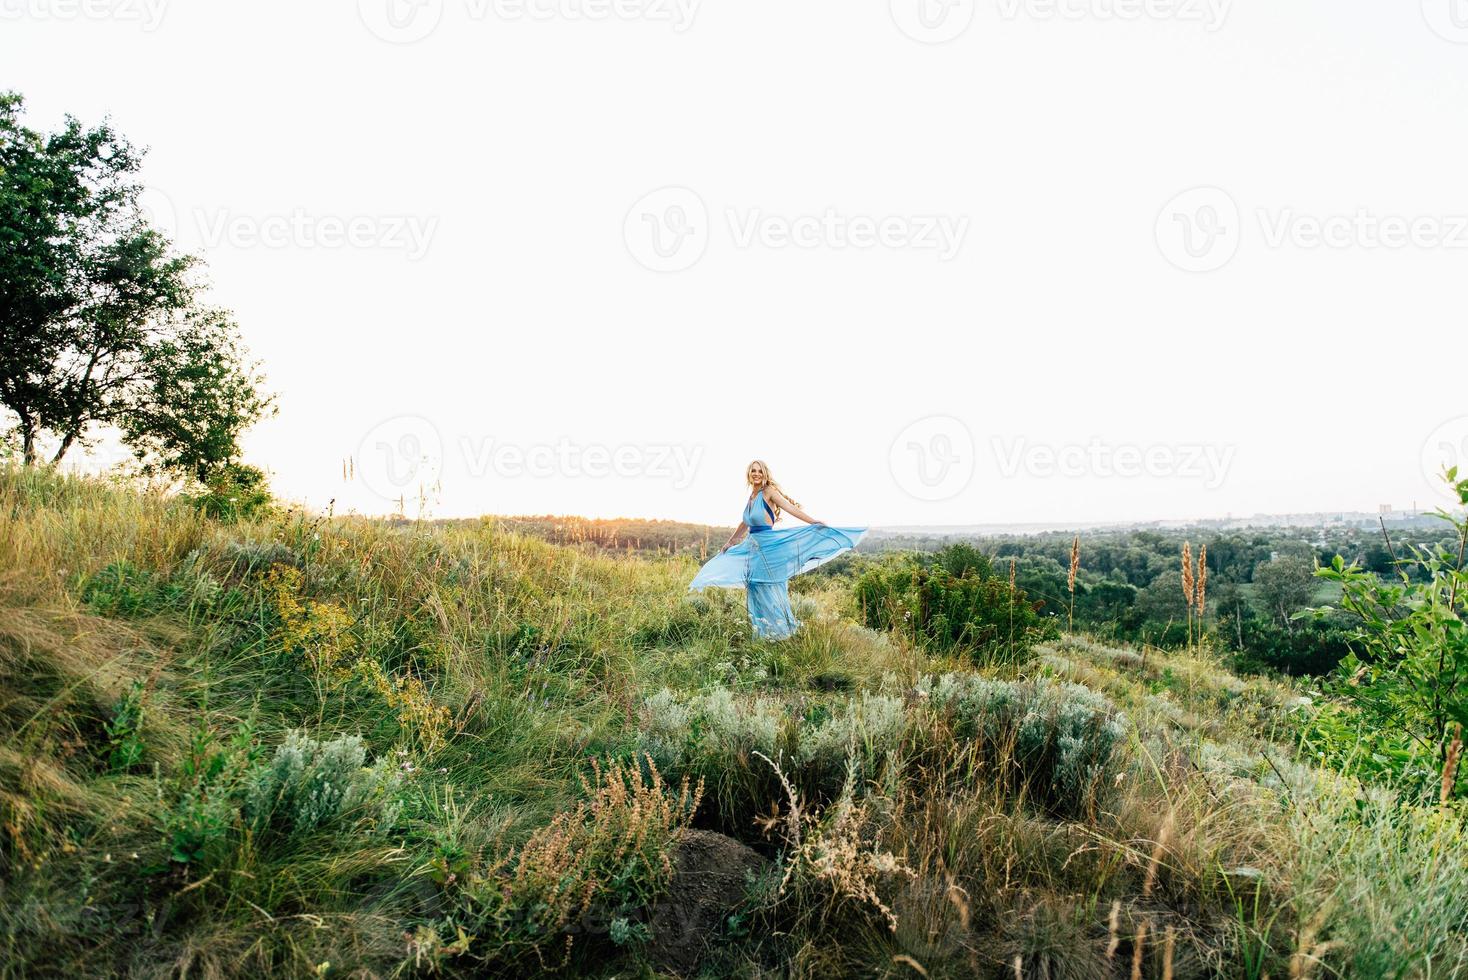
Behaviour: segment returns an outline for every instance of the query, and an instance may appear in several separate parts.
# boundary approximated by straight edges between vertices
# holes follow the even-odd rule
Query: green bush
[[[1342,587],[1341,609],[1354,620],[1353,649],[1341,662],[1332,689],[1360,712],[1363,748],[1371,757],[1390,756],[1383,749],[1397,747],[1403,736],[1432,757],[1439,772],[1449,768],[1453,743],[1468,726],[1468,622],[1462,607],[1468,592],[1468,571],[1463,564],[1468,553],[1468,516],[1441,511],[1438,515],[1452,527],[1451,543],[1411,547],[1397,560],[1398,584],[1385,584],[1377,575],[1339,557],[1316,574]],[[1444,477],[1464,508],[1468,508],[1468,480],[1458,480],[1457,468],[1446,469]],[[1440,790],[1449,797],[1458,795],[1461,777]],[[1329,606],[1311,611],[1318,621],[1334,612]],[[1423,787],[1431,798],[1431,785]]]
[[[1032,602],[1022,588],[1011,586],[1007,577],[995,573],[988,558],[973,547],[959,544],[931,555],[892,560],[869,569],[857,581],[853,590],[866,626],[902,633],[921,646],[943,651],[962,650],[983,661],[1022,659],[1035,644],[1058,634],[1053,620],[1041,614],[1042,602]]]
[[[257,830],[272,828],[286,833],[309,832],[349,817],[364,821],[374,829],[388,829],[396,823],[401,809],[399,794],[401,774],[385,757],[368,766],[365,747],[360,736],[341,736],[325,743],[293,730],[275,751],[270,762],[254,771],[247,793],[245,812]]]
[[[920,679],[917,692],[937,710],[947,715],[960,737],[975,740],[981,755],[1012,790],[1023,790],[1056,815],[1078,817],[1092,813],[1124,761],[1120,748],[1128,732],[1125,717],[1106,697],[1082,685],[1055,682],[1045,678],[1024,682],[994,680],[973,675],[947,674]]]
[[[258,517],[269,509],[271,500],[265,473],[256,467],[237,463],[231,463],[216,467],[198,493],[184,495],[199,511],[209,517],[226,522],[232,522]]]
[[[808,721],[799,728],[796,756],[802,770],[802,782],[813,783],[829,794],[839,792],[850,770],[854,769],[857,778],[868,779],[875,777],[875,767],[897,750],[907,724],[904,701],[898,697],[863,692],[859,698],[850,699],[823,719]]]
[[[1242,651],[1235,657],[1234,666],[1242,672],[1257,672],[1263,667],[1293,676],[1319,676],[1332,672],[1349,652],[1349,633],[1330,621],[1297,623],[1291,628],[1282,627],[1271,621],[1259,619],[1244,619],[1224,625],[1220,632],[1225,635],[1232,629],[1235,639],[1242,637]]]
[[[161,819],[162,829],[170,859],[181,864],[210,865],[222,858],[240,821],[240,794],[258,754],[250,727],[243,724],[226,744],[220,744],[209,729],[201,726],[193,735],[188,755],[170,787],[160,786],[160,797],[171,801],[164,808]]]
[[[218,601],[223,593],[222,585],[198,564],[198,554],[191,554],[172,576],[164,576],[139,568],[127,561],[112,562],[87,579],[82,587],[81,599],[100,615],[126,617],[148,616],[170,611],[179,612],[206,611]]]

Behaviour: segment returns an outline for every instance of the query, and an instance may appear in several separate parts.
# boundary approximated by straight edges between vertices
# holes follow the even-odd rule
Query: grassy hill
[[[1228,674],[1213,656],[1108,647],[1072,635],[1004,668],[930,654],[856,625],[849,585],[839,574],[801,578],[793,589],[805,630],[781,644],[753,640],[739,594],[685,595],[697,561],[681,538],[660,556],[557,545],[496,521],[425,525],[284,513],[234,525],[211,522],[174,497],[12,468],[0,472],[0,976],[587,976],[1449,977],[1468,974],[1468,845],[1461,811],[1411,806],[1303,758],[1299,734],[1321,702],[1300,686]]]

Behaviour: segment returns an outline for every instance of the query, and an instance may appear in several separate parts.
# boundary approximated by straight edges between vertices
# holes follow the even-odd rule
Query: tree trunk
[[[51,465],[55,465],[59,463],[71,447],[77,436],[77,429],[72,429],[65,434],[57,451],[51,461]]]
[[[36,461],[35,434],[34,427],[27,416],[22,415],[20,426],[22,437],[23,461],[24,465],[29,466],[33,465]]]

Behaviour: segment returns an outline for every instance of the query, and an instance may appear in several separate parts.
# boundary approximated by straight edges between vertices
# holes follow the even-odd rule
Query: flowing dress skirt
[[[767,639],[781,639],[792,635],[800,625],[793,613],[788,594],[788,579],[810,570],[855,547],[866,533],[867,528],[835,527],[824,525],[803,525],[791,528],[754,527],[742,542],[704,564],[690,586],[690,591],[713,587],[745,588],[749,614],[757,636]]]

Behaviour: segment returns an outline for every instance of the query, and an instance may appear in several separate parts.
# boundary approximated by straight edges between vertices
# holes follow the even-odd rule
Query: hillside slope
[[[854,624],[847,585],[838,576],[798,579],[795,606],[808,627],[783,644],[752,639],[739,595],[686,596],[692,557],[620,555],[548,543],[489,523],[428,526],[287,513],[229,526],[205,520],[176,498],[12,468],[0,473],[0,870],[3,977],[536,975],[1147,977],[1468,976],[1468,857],[1461,813],[1409,807],[1297,758],[1295,733],[1315,702],[1298,687],[1228,674],[1210,656],[1112,648],[1069,636],[1004,670],[928,654]],[[706,908],[689,877],[726,871]]]

